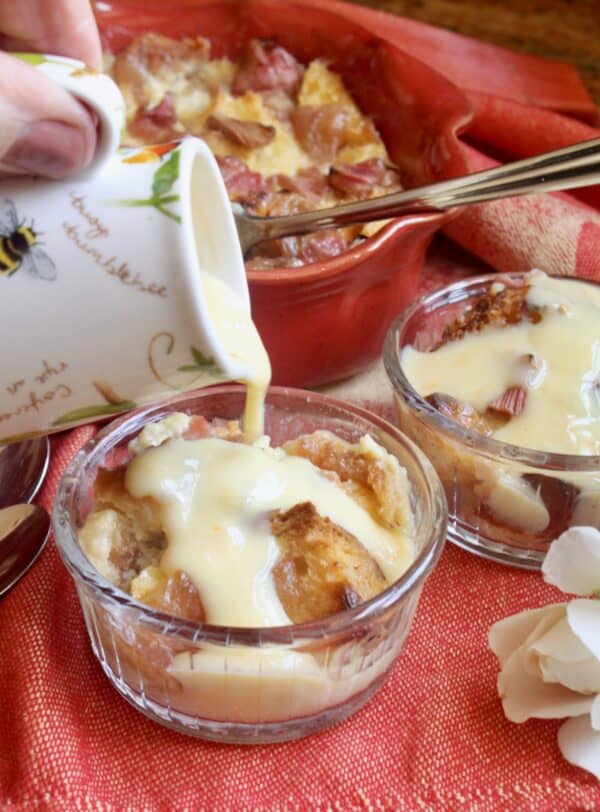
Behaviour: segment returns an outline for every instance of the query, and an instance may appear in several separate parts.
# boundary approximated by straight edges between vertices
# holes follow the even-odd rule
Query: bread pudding
[[[600,470],[594,470],[593,461],[600,456],[600,288],[585,282],[552,278],[537,270],[516,278],[500,277],[483,291],[469,298],[458,316],[449,320],[443,313],[431,313],[429,327],[402,349],[400,360],[402,371],[412,388],[440,414],[465,430],[460,441],[449,431],[434,430],[428,423],[411,414],[399,397],[398,404],[402,428],[418,442],[432,460],[460,517],[480,534],[508,543],[540,550],[573,523],[600,526]],[[497,445],[482,453],[472,451],[478,446],[473,434],[503,443],[502,459],[494,460]],[[582,459],[585,473],[579,473],[568,460]],[[520,460],[526,454],[538,456],[541,466]]]
[[[139,601],[151,607],[188,620],[226,626],[277,626],[315,621],[356,606],[382,592],[405,571],[413,558],[412,539],[414,532],[407,475],[396,459],[367,436],[353,445],[324,430],[304,435],[273,450],[264,439],[248,444],[237,422],[211,424],[201,418],[175,413],[163,421],[146,426],[131,446],[131,459],[98,471],[94,487],[94,504],[80,532],[81,548],[104,577]]]
[[[266,216],[289,214],[386,194],[401,188],[400,178],[372,121],[361,112],[339,76],[324,59],[315,59],[305,66],[276,42],[249,41],[239,61],[211,57],[211,42],[202,38],[173,39],[150,32],[134,40],[118,54],[108,56],[106,66],[124,94],[127,108],[127,123],[123,143],[130,146],[174,140],[189,132],[204,139],[216,155],[231,199],[251,213]],[[298,266],[331,258],[378,231],[383,222],[276,240],[259,246],[257,255],[249,260],[249,267]]]

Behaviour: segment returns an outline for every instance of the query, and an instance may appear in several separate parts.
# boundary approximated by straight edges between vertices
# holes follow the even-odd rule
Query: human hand
[[[43,52],[80,59],[93,68],[101,69],[101,49],[99,36],[89,0],[0,0],[0,174],[34,174],[54,178],[61,178],[84,168],[93,158],[97,139],[96,127],[92,114],[79,102],[32,66],[10,56],[3,51]]]

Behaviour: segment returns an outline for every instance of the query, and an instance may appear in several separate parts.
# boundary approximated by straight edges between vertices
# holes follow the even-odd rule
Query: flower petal
[[[591,713],[591,722],[592,726],[595,730],[600,731],[600,694],[596,696],[596,697],[593,703]]]
[[[548,657],[566,663],[576,663],[590,658],[591,654],[589,648],[582,643],[572,630],[567,618],[568,606],[565,604],[565,615],[549,629],[546,633],[531,644],[531,649],[539,655]]]
[[[594,730],[591,723],[590,716],[586,715],[571,719],[561,726],[558,733],[558,744],[562,754],[567,761],[592,773],[600,781],[600,731]]]
[[[589,650],[572,631],[566,617],[560,620],[547,632],[529,647],[530,653],[537,655],[537,666],[545,682],[557,682],[573,691],[589,694],[600,693],[600,660],[596,659]]]
[[[506,717],[513,722],[523,722],[530,718],[561,718],[590,713],[595,696],[587,696],[571,690],[557,683],[547,683],[542,680],[541,673],[536,676],[527,671],[524,660],[527,655],[526,646],[521,646],[506,662],[498,678],[498,690]]]
[[[544,578],[547,582],[556,586],[564,592],[582,595],[589,595],[600,589],[600,531],[592,527],[571,527],[563,533],[551,544],[544,561],[542,571]]]
[[[595,658],[600,660],[600,600],[581,599],[577,599],[570,602],[567,607],[567,617],[569,625],[573,632],[592,653]]]
[[[552,682],[559,683],[570,690],[586,694],[595,694],[600,692],[600,662],[593,657],[577,663],[566,663],[555,659],[543,657],[539,662],[540,669],[545,682]]]
[[[505,618],[495,623],[488,632],[488,644],[502,666],[511,654],[529,638],[536,639],[537,635],[531,635],[535,631],[539,631],[538,625],[542,619],[548,617],[551,625],[561,619],[566,614],[566,604],[554,604],[542,608],[525,611]],[[544,630],[549,627],[545,623]]]

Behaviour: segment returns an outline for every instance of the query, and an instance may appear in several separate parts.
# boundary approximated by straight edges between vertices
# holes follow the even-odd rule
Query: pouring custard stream
[[[244,302],[221,280],[204,273],[202,280],[207,304],[225,352],[238,362],[247,384],[243,438],[235,421],[215,427],[201,418],[175,413],[159,422],[147,424],[128,448],[134,457],[117,472],[107,472],[95,482],[96,504],[81,533],[82,546],[100,571],[141,601],[168,588],[167,580],[184,573],[202,606],[202,620],[219,625],[262,627],[278,626],[323,616],[371,598],[402,575],[413,559],[413,525],[408,477],[396,458],[366,434],[354,445],[325,431],[302,436],[274,449],[264,435],[264,403],[270,376],[269,359]],[[127,577],[111,568],[112,543],[132,537],[131,545],[144,548],[131,557],[152,564]],[[299,600],[300,609],[288,597],[313,589],[318,580],[324,593],[315,602]],[[306,605],[314,606],[315,617],[306,617]],[[163,548],[155,546],[158,538],[165,539]]]
[[[245,374],[241,379],[247,386],[246,402],[244,416],[244,432],[247,442],[253,442],[263,435],[264,427],[264,404],[266,392],[271,378],[270,361],[248,310],[241,298],[227,285],[220,279],[208,273],[201,273],[201,280],[206,301],[218,335],[227,354],[239,363]]]

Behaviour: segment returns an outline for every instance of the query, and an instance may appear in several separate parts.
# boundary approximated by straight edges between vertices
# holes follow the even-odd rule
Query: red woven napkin
[[[504,161],[526,157],[600,136],[600,130],[559,113],[568,113],[595,123],[599,115],[573,66],[516,53],[414,21],[334,0],[330,0],[328,7],[348,16],[437,70],[465,90],[473,108],[473,120],[464,136],[470,141],[475,141],[482,152],[466,148],[467,165],[472,173],[496,164],[486,154],[499,154]],[[494,202],[471,208],[448,226],[444,233],[499,271],[520,270],[538,267],[550,273],[600,279],[600,185],[571,194],[546,194]],[[318,6],[319,0],[304,0]]]
[[[569,276],[573,275],[600,281],[600,212],[570,194],[554,193],[506,199],[470,207],[444,228],[444,233],[501,272],[539,268],[549,273]],[[470,170],[477,171],[493,166],[497,163],[475,149],[464,145]],[[591,187],[590,195],[598,192],[598,187]]]
[[[173,733],[145,719],[112,689],[91,652],[75,590],[51,540],[36,566],[0,603],[0,809],[54,809],[335,810],[591,810],[600,807],[600,786],[591,776],[563,762],[556,744],[557,723],[533,721],[519,727],[504,720],[495,687],[497,665],[485,642],[488,628],[495,620],[522,609],[562,599],[536,575],[487,563],[449,545],[425,588],[406,648],[386,685],[367,707],[336,728],[300,742],[252,748],[208,744]],[[450,235],[499,268],[530,267],[541,245],[562,270],[600,278],[596,255],[600,255],[597,212],[570,196],[550,196],[538,200],[486,205],[450,225]],[[503,100],[472,96],[476,112],[471,134],[487,147],[515,157],[578,139],[583,126],[548,111],[534,109],[538,130],[518,107],[526,82],[522,79]],[[423,286],[439,285],[486,267],[440,238],[430,254]],[[538,105],[589,115],[589,103],[569,73],[558,71],[555,85],[540,71],[535,82]],[[53,439],[52,465],[39,502],[50,510],[59,478],[69,458],[96,429],[86,427]],[[390,394],[378,366],[337,392],[360,402],[369,394],[372,407],[385,412]],[[364,22],[401,33],[405,25],[417,37],[418,25],[352,6]],[[458,73],[461,64],[446,47],[442,58]],[[473,170],[488,160],[472,150],[468,153]],[[511,110],[523,131],[518,132],[506,117]],[[504,92],[511,72],[498,65],[497,74],[504,75]],[[557,233],[556,243],[543,241],[549,230]]]
[[[598,112],[574,65],[561,61],[541,58],[503,48],[417,21],[337,0],[302,0],[308,4],[327,7],[356,21],[382,38],[392,42],[414,57],[429,65],[465,91],[486,92],[498,98],[529,104],[575,116],[593,124],[598,121]],[[145,0],[151,3],[163,0]]]

